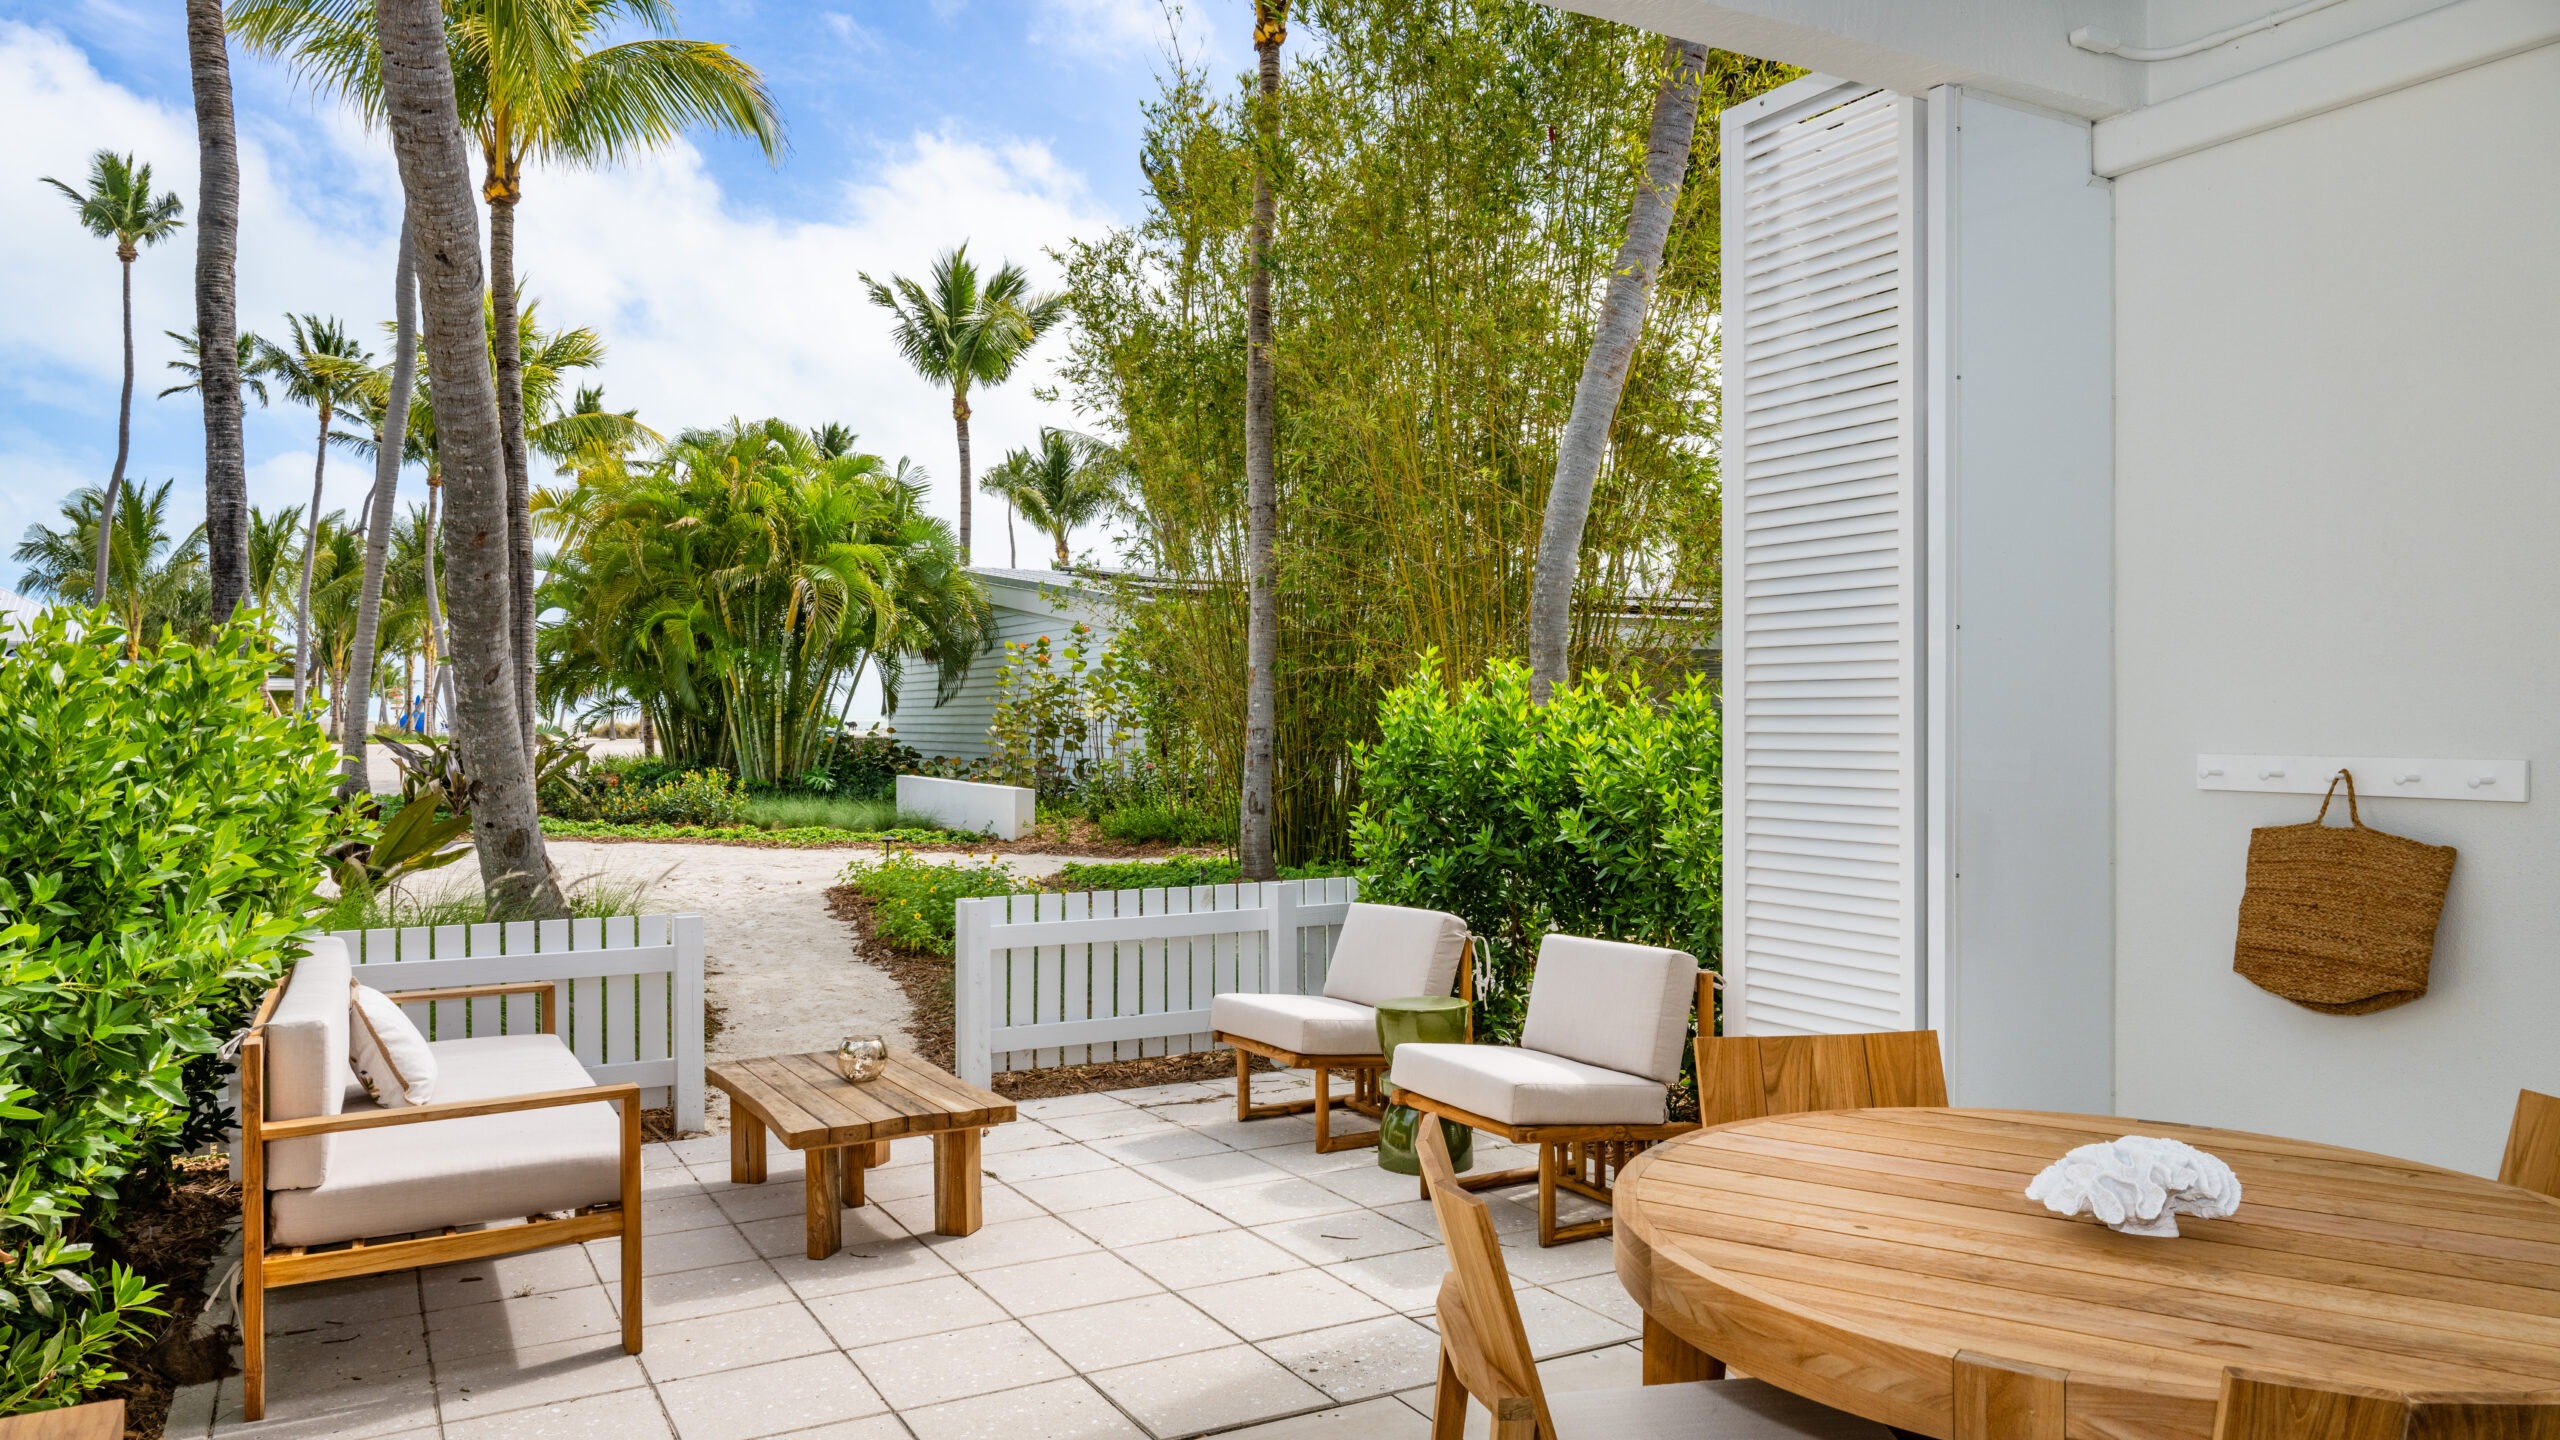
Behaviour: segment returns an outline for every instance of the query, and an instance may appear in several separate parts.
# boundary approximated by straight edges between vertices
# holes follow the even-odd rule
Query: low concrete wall
[[[1034,824],[1036,793],[1029,788],[903,775],[896,777],[896,799],[898,807],[932,817],[948,829],[991,832],[1003,840],[1014,840]]]

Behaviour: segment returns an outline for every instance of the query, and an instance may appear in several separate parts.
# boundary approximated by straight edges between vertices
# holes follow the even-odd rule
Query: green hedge
[[[1538,941],[1554,931],[1672,946],[1715,964],[1720,948],[1720,730],[1717,697],[1699,680],[1657,695],[1627,678],[1596,675],[1556,692],[1545,707],[1531,705],[1526,667],[1496,663],[1480,679],[1452,686],[1429,656],[1413,680],[1384,697],[1378,739],[1357,752],[1363,800],[1352,830],[1363,900],[1444,909],[1465,918],[1486,944],[1479,962],[1479,1036],[1494,1041],[1517,1035]]]
[[[241,621],[202,647],[174,641],[133,654],[103,614],[53,611],[11,636],[0,668],[0,950],[0,1290],[0,1414],[71,1404],[113,1377],[106,1355],[151,1309],[158,1292],[132,1273],[98,1262],[88,1241],[113,1229],[119,1202],[178,1149],[219,1139],[220,1042],[244,1023],[258,990],[276,976],[320,875],[318,856],[332,835],[335,754],[317,723],[272,715],[263,688],[275,659],[257,625]]]
[[[911,844],[975,844],[990,838],[980,833],[908,828],[856,831],[824,826],[765,828],[749,824],[709,826],[650,823],[617,823],[565,820],[547,816],[540,821],[545,836],[566,839],[624,839],[680,841],[744,841],[786,848],[819,848],[848,845]]]
[[[847,864],[840,881],[874,901],[873,921],[876,934],[900,948],[949,957],[954,953],[956,934],[956,901],[965,898],[1021,893],[1028,888],[1011,869],[998,860],[950,864],[901,852],[877,860],[859,859]]]

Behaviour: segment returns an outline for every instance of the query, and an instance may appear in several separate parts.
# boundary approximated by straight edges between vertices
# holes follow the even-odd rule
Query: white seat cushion
[[[1452,991],[1467,934],[1465,922],[1455,915],[1423,909],[1352,902],[1328,963],[1323,995],[1371,1007],[1393,999],[1448,996]]]
[[[1635,1387],[1605,1391],[1549,1392],[1547,1399],[1561,1440],[1746,1440],[1890,1440],[1893,1432],[1880,1424],[1819,1404],[1759,1380],[1728,1379]]]
[[[275,1121],[338,1114],[351,1077],[348,1061],[351,965],[344,943],[334,937],[316,936],[304,940],[305,951],[288,975],[282,993],[263,1030],[264,1063],[262,1116]],[[276,1142],[266,1147],[266,1186],[271,1191],[308,1189],[324,1183],[341,1138],[331,1134]]]
[[[1700,969],[1694,957],[1676,950],[1550,933],[1542,943],[1520,1039],[1521,1047],[1628,1074],[1647,1076],[1666,1087],[1678,1079]]]
[[[598,1102],[530,1111],[397,1125],[340,1133],[325,1182],[315,1188],[278,1192],[271,1199],[273,1243],[309,1245],[508,1220],[617,1200],[620,1192],[620,1122],[613,1104]],[[534,1034],[430,1042],[438,1067],[438,1102],[456,1102],[581,1087],[593,1082],[557,1036]]]
[[[1211,1029],[1301,1054],[1314,1055],[1378,1055],[1379,1047],[1375,1011],[1371,1007],[1329,997],[1286,994],[1231,993],[1214,996],[1211,1008]]]
[[[1659,1125],[1667,1119],[1667,1087],[1655,1081],[1517,1047],[1434,1043],[1400,1043],[1392,1060],[1390,1083],[1488,1119],[1516,1126],[1557,1125]]]

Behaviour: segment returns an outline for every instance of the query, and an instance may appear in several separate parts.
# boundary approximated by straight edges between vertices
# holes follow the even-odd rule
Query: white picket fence
[[[679,1131],[703,1130],[703,919],[697,914],[663,914],[592,919],[340,931],[362,982],[380,990],[417,990],[533,980],[560,981],[559,1033],[598,1083],[637,1083],[646,1105],[672,1104]],[[415,1004],[404,1008],[430,1039],[533,1032],[537,1027],[533,996]]]
[[[1169,889],[1058,893],[967,899],[957,902],[954,989],[956,1067],[962,1078],[984,1086],[993,1073],[1189,1052],[1207,1047],[1210,999],[1231,991],[1312,993],[1320,990],[1337,932],[1357,891],[1350,876],[1323,879]]]

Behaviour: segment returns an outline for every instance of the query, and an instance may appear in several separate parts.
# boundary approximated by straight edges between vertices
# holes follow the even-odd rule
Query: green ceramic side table
[[[1419,997],[1387,1000],[1377,1006],[1377,1025],[1381,1052],[1391,1063],[1395,1047],[1401,1042],[1462,1043],[1467,1039],[1467,1020],[1472,1001],[1456,997]],[[1422,1113],[1399,1103],[1389,1103],[1380,1118],[1377,1151],[1379,1167],[1395,1173],[1419,1176],[1420,1169],[1413,1142]],[[1472,1166],[1472,1128],[1442,1120],[1443,1131],[1455,1170],[1463,1172]]]

